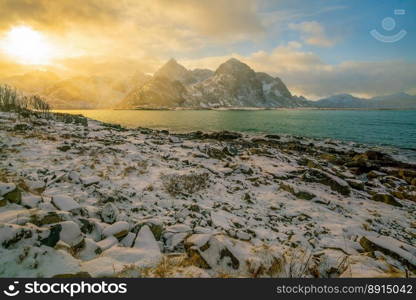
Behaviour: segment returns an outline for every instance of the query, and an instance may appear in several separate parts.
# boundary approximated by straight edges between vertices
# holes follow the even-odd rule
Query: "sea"
[[[328,138],[348,142],[354,142],[369,145],[397,149],[407,156],[416,158],[416,110],[328,110],[306,109],[276,109],[274,110],[57,110],[62,113],[81,114],[89,118],[109,123],[117,124],[130,128],[142,127],[156,129],[163,129],[179,133],[197,131],[219,131],[223,130],[234,131],[256,134],[280,134],[300,136],[315,138]]]

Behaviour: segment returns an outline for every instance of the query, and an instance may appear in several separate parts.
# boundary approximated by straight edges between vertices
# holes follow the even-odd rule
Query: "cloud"
[[[37,30],[46,32],[58,42],[73,46],[67,53],[74,51],[96,55],[115,54],[126,56],[157,55],[162,56],[177,51],[191,52],[208,45],[234,43],[248,38],[252,39],[262,34],[264,29],[257,11],[257,2],[249,0],[228,0],[225,6],[223,0],[202,1],[196,0],[122,0],[61,0],[57,1],[43,0],[1,0],[0,5],[0,35],[14,26],[23,25],[31,26]]]
[[[327,36],[325,28],[318,22],[314,21],[308,21],[310,22],[305,22],[294,24],[296,23],[290,23],[289,26],[290,29],[298,31],[301,35],[301,39],[307,44],[323,47],[331,47],[335,45],[335,40],[331,39]]]

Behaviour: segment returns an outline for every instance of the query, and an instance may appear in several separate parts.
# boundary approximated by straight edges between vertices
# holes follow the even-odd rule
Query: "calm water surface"
[[[208,131],[224,130],[257,133],[287,134],[319,138],[330,138],[347,141],[353,141],[366,144],[385,145],[406,149],[416,149],[416,111],[374,110],[274,110],[248,111],[225,111],[203,110],[181,111],[154,111],[132,110],[60,110],[60,112],[66,112],[76,114],[81,114],[87,117],[105,122],[119,124],[129,128],[142,127],[161,129],[166,129],[173,132]]]

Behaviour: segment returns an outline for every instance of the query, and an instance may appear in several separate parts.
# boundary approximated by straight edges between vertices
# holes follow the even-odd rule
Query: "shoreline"
[[[225,107],[215,108],[193,107],[184,107],[162,108],[114,108],[111,107],[107,108],[57,108],[52,111],[78,110],[127,110],[150,111],[182,111],[180,110],[189,111],[211,111],[209,110],[218,111],[256,111],[279,110],[322,110],[335,111],[339,110],[342,111],[346,110],[359,111],[415,111],[416,108],[330,108],[308,107],[277,107],[273,108],[261,107]]]
[[[301,137],[318,141],[328,139],[337,143],[353,144],[359,147],[364,147],[378,149],[386,151],[391,155],[396,156],[400,159],[405,159],[411,162],[416,163],[416,149],[408,146],[401,146],[390,144],[383,144],[375,142],[361,142],[356,140],[348,139],[335,138],[328,136],[314,136],[299,135],[287,133],[272,132],[262,131],[239,131],[234,130],[234,131],[253,136],[260,135],[277,134],[282,136],[295,137]],[[166,130],[173,134],[184,134],[192,132],[191,130],[177,130],[166,127],[160,126],[162,127],[144,127],[151,130]],[[134,129],[139,127],[133,126],[125,126],[119,123],[109,123],[111,124],[118,125],[124,127],[128,129]],[[64,113],[72,110],[53,110],[53,112]],[[215,132],[215,130],[202,130],[205,132]],[[92,120],[100,122],[107,123],[96,119],[90,118]],[[103,111],[110,111],[114,109],[103,109]],[[399,158],[399,157],[402,153],[405,157]],[[175,111],[173,110],[159,110],[162,111]],[[80,111],[79,109],[75,109],[72,111]],[[247,111],[245,110],[233,110],[236,111]],[[158,110],[147,110],[150,111],[160,111]],[[96,109],[91,109],[91,111],[98,110]],[[193,131],[198,131],[198,128]],[[126,111],[132,111],[127,109]],[[227,111],[225,110],[219,110],[222,111]]]
[[[379,277],[404,276],[409,269],[411,276],[416,276],[416,204],[416,181],[415,166],[362,145],[354,146],[333,141],[269,134],[253,135],[235,132],[198,132],[171,134],[167,131],[142,128],[131,129],[71,115],[61,119],[51,114],[51,119],[19,118],[13,114],[0,112],[1,169],[0,178],[0,277],[47,277],[82,274],[94,277],[158,277],[162,271],[165,277],[218,277],[222,274],[232,277]],[[18,259],[29,245],[29,250],[18,264]],[[35,260],[37,265],[32,269],[28,262]]]

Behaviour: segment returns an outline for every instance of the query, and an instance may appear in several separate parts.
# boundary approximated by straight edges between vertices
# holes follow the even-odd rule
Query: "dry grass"
[[[177,175],[172,174],[170,175],[162,175],[161,178],[163,186],[166,192],[172,196],[187,195],[195,193],[208,187],[209,183],[209,173],[189,173],[191,174]]]

